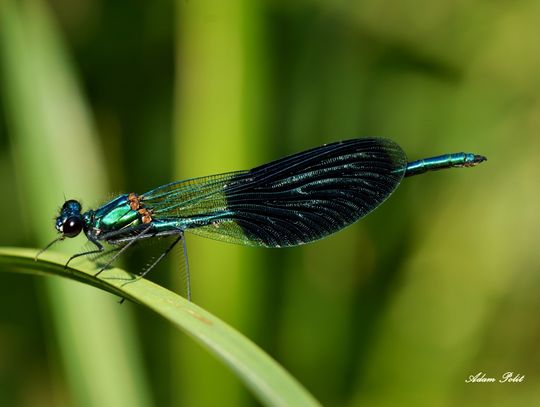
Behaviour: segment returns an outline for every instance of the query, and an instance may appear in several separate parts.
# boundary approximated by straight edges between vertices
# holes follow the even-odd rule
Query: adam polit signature
[[[507,372],[503,374],[498,378],[492,377],[487,376],[485,372],[479,372],[475,375],[471,375],[464,381],[467,383],[492,383],[496,382],[503,383],[522,383],[525,379],[525,375],[517,373],[511,372]]]

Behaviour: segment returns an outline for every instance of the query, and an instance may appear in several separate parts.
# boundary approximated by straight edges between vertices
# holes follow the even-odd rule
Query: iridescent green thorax
[[[131,209],[127,194],[123,194],[94,211],[86,212],[91,214],[90,225],[94,230],[99,230],[101,233],[118,230],[127,226],[135,226],[141,223],[139,213],[135,210]]]

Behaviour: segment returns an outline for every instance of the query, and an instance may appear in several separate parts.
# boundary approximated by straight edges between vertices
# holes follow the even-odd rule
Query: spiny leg
[[[53,245],[57,242],[63,240],[64,240],[65,237],[63,235],[58,237],[48,244],[35,255],[34,260],[37,261],[40,255],[50,248]]]
[[[191,299],[191,294],[190,279],[189,264],[187,256],[187,250],[185,241],[185,237],[183,231],[179,235],[165,251],[145,270],[141,273],[140,277],[142,278],[147,274],[168,254],[176,245],[182,239],[182,248],[185,261],[186,283],[186,296],[189,302]]]
[[[145,228],[142,232],[132,239],[124,246],[113,256],[111,258],[94,276],[96,277],[112,264],[119,256],[131,246],[145,235],[152,227],[151,223],[147,228]]]
[[[69,258],[64,267],[65,268],[67,268],[69,263],[74,259],[79,257],[97,253],[100,253],[104,251],[104,248],[102,244],[98,241],[89,237],[88,238],[91,242],[97,246],[97,249],[84,252],[73,255]]]
[[[184,234],[182,232],[182,245],[183,253],[185,261],[186,284],[186,292],[187,300],[191,302],[191,293],[190,278],[190,274],[188,257],[186,243]]]
[[[91,259],[94,262],[99,265],[101,263],[99,263],[105,256],[112,255],[122,249],[123,245],[118,247],[114,247],[103,251],[104,252],[99,253],[95,256],[92,256]],[[106,260],[107,259],[103,260],[106,261]]]

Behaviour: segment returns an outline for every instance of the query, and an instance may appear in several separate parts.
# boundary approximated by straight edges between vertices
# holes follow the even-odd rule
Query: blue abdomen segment
[[[155,219],[153,221],[154,230],[158,232],[175,231],[184,231],[190,229],[213,225],[213,227],[218,227],[218,223],[223,221],[223,219],[229,219],[233,214],[229,211],[218,211],[210,215],[202,215],[185,218]]]
[[[470,167],[475,166],[482,162],[488,160],[483,156],[470,153],[465,153],[461,153],[447,154],[409,162],[406,167],[405,177],[421,174],[430,171],[456,167]]]

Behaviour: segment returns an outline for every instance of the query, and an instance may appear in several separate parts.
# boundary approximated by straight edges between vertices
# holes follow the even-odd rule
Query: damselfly
[[[321,239],[342,229],[370,213],[389,197],[404,177],[420,174],[427,171],[456,167],[472,167],[486,160],[484,156],[467,153],[448,154],[410,162],[401,147],[391,140],[366,138],[332,143],[301,152],[246,171],[233,172],[170,183],[140,195],[133,193],[121,195],[94,210],[82,211],[81,204],[75,200],[65,201],[54,226],[60,235],[37,255],[58,241],[77,236],[82,230],[95,249],[72,255],[68,262],[78,257],[106,251],[104,244],[111,245],[113,254],[97,274],[110,266],[115,259],[136,243],[146,239],[170,237],[171,243],[140,275],[148,273],[181,241],[186,267],[187,298],[190,297],[189,272],[184,234],[187,231],[210,238],[244,245],[276,248],[299,245]]]

